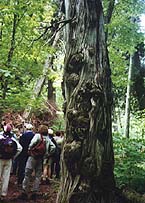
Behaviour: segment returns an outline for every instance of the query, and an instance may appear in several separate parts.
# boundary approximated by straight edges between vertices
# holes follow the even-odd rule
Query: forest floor
[[[40,192],[38,194],[37,200],[31,200],[30,198],[27,200],[22,200],[18,197],[20,196],[22,192],[22,188],[21,187],[17,185],[16,181],[16,177],[15,175],[11,175],[9,183],[8,192],[8,194],[4,202],[7,203],[41,203],[56,203],[56,199],[58,190],[59,189],[60,181],[58,180],[52,179],[49,184],[46,185],[40,184]],[[127,202],[123,200],[121,196],[117,195],[116,194],[115,201],[112,203],[125,203]],[[29,195],[30,197],[31,193],[31,191]],[[0,203],[2,203],[1,200]]]
[[[27,200],[22,200],[18,197],[21,195],[22,189],[22,188],[17,185],[16,181],[16,177],[15,175],[11,175],[9,184],[8,193],[8,194],[4,202],[7,203],[46,203],[56,203],[57,194],[59,189],[60,183],[60,181],[58,180],[52,179],[49,184],[45,185],[40,184],[40,191],[36,200],[31,200],[30,198]],[[137,193],[133,193],[129,191],[129,199],[122,195],[122,191],[116,188],[114,201],[111,203],[133,203],[137,202],[141,203],[145,203],[145,195],[140,195]],[[31,193],[31,191],[29,195],[30,197]],[[130,196],[132,196],[131,200],[130,197]],[[0,199],[0,203],[2,203],[1,201]]]
[[[20,196],[22,191],[21,187],[17,185],[16,181],[16,177],[15,175],[11,175],[9,184],[8,193],[8,194],[4,202],[7,203],[30,203],[34,202],[41,203],[54,203],[56,202],[56,198],[60,182],[61,181],[55,180],[51,180],[49,184],[45,185],[40,184],[40,192],[38,194],[37,200],[34,200],[36,201],[30,199],[26,200],[22,200],[18,197]],[[1,203],[1,200],[0,202]]]

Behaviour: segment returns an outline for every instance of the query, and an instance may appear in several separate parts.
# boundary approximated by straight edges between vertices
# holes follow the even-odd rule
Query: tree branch
[[[110,23],[113,12],[115,3],[115,0],[110,0],[109,3],[107,10],[107,13],[105,17],[105,24],[109,24]]]
[[[71,18],[71,19],[59,21],[60,22],[55,22],[54,24],[49,26],[45,28],[45,30],[38,38],[33,40],[33,41],[37,41],[43,37],[48,31],[49,29],[53,29],[56,33],[57,32],[61,29],[63,28],[61,27],[63,27],[68,23],[72,22],[73,20],[73,18]],[[59,25],[61,24],[63,23],[63,24],[60,28]]]

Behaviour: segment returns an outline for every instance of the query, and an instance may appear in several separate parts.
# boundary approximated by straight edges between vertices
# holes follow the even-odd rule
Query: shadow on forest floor
[[[8,193],[8,194],[5,200],[3,201],[6,203],[26,203],[26,202],[30,203],[34,202],[41,203],[45,203],[49,202],[50,203],[54,203],[56,202],[56,198],[60,182],[57,180],[51,180],[51,182],[49,184],[45,185],[40,184],[40,191],[38,195],[37,200],[34,200],[36,201],[30,199],[26,200],[21,200],[18,198],[20,195],[22,191],[21,187],[19,187],[16,183],[16,177],[15,175],[11,175],[9,184]],[[0,199],[0,203],[2,203],[1,201]]]
[[[20,195],[22,191],[21,187],[19,187],[16,183],[16,177],[15,175],[11,175],[9,184],[8,193],[8,194],[5,201],[3,202],[8,203],[30,203],[34,202],[39,203],[56,203],[56,199],[58,190],[59,189],[60,181],[53,179],[49,184],[45,185],[40,184],[40,191],[36,200],[35,201],[30,199],[26,200],[21,200],[18,198]],[[141,203],[145,203],[145,195],[141,195],[132,190],[126,189],[125,193],[121,190],[117,188],[116,187],[115,194],[115,198],[113,202],[111,203],[132,203],[136,202],[136,200],[134,201],[129,198],[128,200],[128,195],[129,193],[129,197],[136,198],[141,200],[143,200],[138,202]],[[1,199],[0,202],[1,203],[2,203]],[[31,196],[31,191],[30,194]]]

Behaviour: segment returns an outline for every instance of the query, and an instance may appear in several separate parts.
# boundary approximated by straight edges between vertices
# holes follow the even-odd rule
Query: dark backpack
[[[46,151],[46,143],[42,135],[41,134],[41,138],[40,142],[39,142],[29,150],[28,154],[31,156],[33,156],[35,158],[39,158],[43,157]]]
[[[8,135],[3,134],[4,137],[1,139],[0,140],[0,158],[3,159],[10,159],[14,157],[16,155],[17,151],[17,143]]]

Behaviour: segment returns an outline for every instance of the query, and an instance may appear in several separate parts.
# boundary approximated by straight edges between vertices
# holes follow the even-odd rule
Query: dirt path
[[[8,203],[43,203],[56,203],[57,192],[58,192],[60,182],[57,180],[51,180],[50,184],[46,185],[40,185],[40,192],[39,192],[37,200],[30,200],[32,199],[26,200],[21,200],[18,198],[20,195],[22,191],[21,187],[18,187],[17,183],[16,185],[16,176],[12,175],[11,175],[9,184],[9,188],[7,197],[6,201],[3,202]],[[122,198],[122,193],[120,191],[116,191],[115,198],[113,202],[114,203],[128,203],[128,202],[123,196]],[[1,200],[0,203],[2,203]],[[31,196],[31,191],[30,194]]]
[[[18,198],[21,193],[21,187],[18,187],[17,183],[16,185],[16,176],[12,175],[10,178],[8,193],[7,198],[4,202],[9,203],[26,203],[26,202],[30,203],[34,202],[41,203],[55,203],[56,201],[57,192],[59,187],[59,181],[53,180],[47,185],[40,185],[40,192],[39,192],[37,200],[21,200]]]

